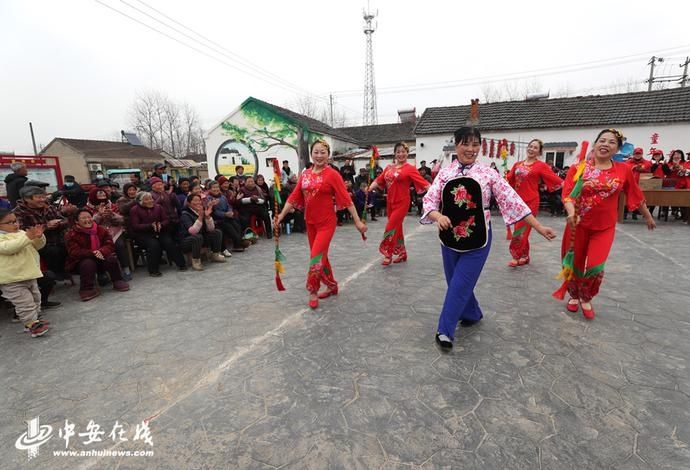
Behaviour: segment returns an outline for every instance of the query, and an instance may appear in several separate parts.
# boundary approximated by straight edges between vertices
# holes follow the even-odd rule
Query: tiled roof
[[[243,105],[249,101],[253,100],[274,111],[304,126],[310,130],[317,133],[330,135],[349,142],[358,143],[355,139],[341,130],[330,126],[320,121],[285,108],[274,105],[256,98],[250,97],[243,104]]]
[[[480,104],[478,128],[485,131],[597,126],[603,127],[636,124],[690,122],[690,87],[654,91],[538,100],[501,102]],[[451,133],[460,127],[466,125],[470,112],[470,105],[459,106],[426,108],[414,131],[416,135]]]
[[[111,141],[76,139],[62,138],[58,137],[53,141],[60,141],[81,152],[88,156],[103,158],[121,158],[125,157],[130,158],[156,159],[162,162],[163,158],[159,153],[144,146],[137,146],[126,143]]]
[[[364,126],[337,128],[341,131],[351,136],[363,145],[373,145],[385,143],[396,143],[402,141],[411,141],[415,140],[414,133],[414,123],[394,123],[392,124],[384,124]]]

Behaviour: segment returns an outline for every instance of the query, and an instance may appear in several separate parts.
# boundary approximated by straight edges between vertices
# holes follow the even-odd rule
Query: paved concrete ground
[[[338,229],[330,253],[342,294],[323,301],[316,312],[307,311],[304,278],[307,259],[306,238],[299,234],[285,237],[282,246],[287,258],[286,293],[275,292],[271,273],[272,245],[263,240],[248,253],[237,255],[227,265],[210,265],[204,273],[166,271],[160,280],[137,273],[130,293],[107,292],[87,304],[76,301],[76,288],[61,288],[55,297],[65,305],[48,313],[54,329],[44,338],[30,339],[6,318],[0,324],[3,357],[0,367],[0,468],[410,468],[555,468],[592,469],[690,468],[690,326],[689,227],[674,223],[663,224],[652,234],[640,223],[621,225],[607,268],[602,294],[596,300],[597,319],[589,323],[548,296],[557,286],[559,245],[534,238],[533,264],[513,271],[506,267],[509,256],[499,220],[492,251],[477,290],[486,317],[478,326],[461,330],[453,353],[441,354],[432,340],[445,288],[434,227],[420,227],[412,216],[406,222],[410,261],[382,269],[376,249],[385,221],[371,223],[370,241],[365,247],[351,225]],[[67,418],[82,433],[91,419],[101,426],[103,442],[85,445],[86,436],[70,439],[70,450],[154,450],[154,457],[57,457],[52,452],[66,447],[58,432]],[[30,463],[26,451],[15,450],[15,442],[27,428],[25,422],[40,415],[40,424],[53,426],[53,434]],[[135,425],[149,418],[154,447],[132,440]],[[129,441],[115,445],[109,435],[116,420],[123,426]],[[544,218],[560,231],[564,219]]]

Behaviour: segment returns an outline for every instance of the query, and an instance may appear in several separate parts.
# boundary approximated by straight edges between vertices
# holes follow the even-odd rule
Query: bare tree
[[[288,105],[288,108],[293,110],[298,113],[315,119],[320,119],[322,116],[322,111],[321,107],[315,98],[308,96],[300,96],[293,101],[291,105]],[[327,120],[322,122],[328,122]]]
[[[196,112],[192,106],[186,103],[178,104],[159,92],[151,91],[138,95],[130,108],[130,125],[142,138],[149,148],[163,150],[177,157],[184,157],[185,155],[203,153],[205,149],[202,129]]]

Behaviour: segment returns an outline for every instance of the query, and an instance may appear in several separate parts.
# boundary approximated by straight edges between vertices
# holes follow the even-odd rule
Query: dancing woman
[[[612,158],[623,144],[623,135],[617,129],[605,129],[599,133],[595,141],[592,152],[580,164],[571,166],[566,177],[563,189],[563,201],[567,216],[567,222],[563,238],[562,253],[565,283],[553,296],[563,300],[566,289],[570,296],[566,309],[575,313],[581,305],[584,317],[590,320],[596,316],[591,303],[592,298],[597,295],[604,276],[604,269],[614,238],[618,214],[619,193],[624,192],[627,198],[627,206],[630,211],[638,209],[644,217],[649,229],[653,230],[656,225],[645,203],[643,194],[636,181],[629,165],[613,161]]]
[[[558,190],[562,187],[563,181],[559,176],[554,173],[549,165],[539,160],[543,150],[543,142],[538,139],[532,139],[527,146],[527,156],[526,160],[515,163],[507,176],[507,180],[527,205],[535,217],[538,213],[540,200],[539,187],[541,180],[545,183],[549,192]],[[523,220],[516,224],[513,231],[509,250],[513,258],[508,265],[512,268],[530,263],[530,254],[529,237],[532,227]]]
[[[403,225],[404,219],[408,212],[411,204],[410,188],[411,184],[419,194],[425,192],[430,186],[415,167],[407,162],[410,147],[401,141],[394,146],[395,162],[387,166],[383,172],[372,182],[367,191],[371,191],[383,186],[387,189],[387,210],[388,220],[384,232],[383,239],[379,247],[379,251],[384,257],[382,262],[384,266],[408,260],[404,242]]]
[[[491,242],[491,227],[489,207],[492,196],[496,199],[506,224],[513,224],[523,220],[548,240],[556,238],[553,230],[540,224],[520,197],[496,171],[476,161],[481,145],[481,136],[478,129],[464,126],[454,133],[457,160],[441,170],[424,198],[424,213],[420,222],[424,224],[436,222],[439,228],[442,242],[441,251],[446,279],[448,287],[438,325],[436,341],[443,349],[452,349],[457,324],[469,326],[481,320],[483,315],[473,291],[489,254]]]
[[[347,209],[354,221],[356,229],[361,233],[366,232],[367,227],[360,219],[353,202],[338,171],[331,168],[328,164],[330,149],[328,143],[322,140],[316,140],[311,147],[312,167],[302,172],[296,186],[279,215],[275,218],[275,223],[279,224],[287,214],[296,208],[304,211],[310,250],[310,259],[306,287],[309,293],[309,307],[318,308],[318,299],[322,299],[338,293],[338,285],[328,258],[328,249],[336,227],[336,210]],[[321,282],[328,288],[319,294]]]

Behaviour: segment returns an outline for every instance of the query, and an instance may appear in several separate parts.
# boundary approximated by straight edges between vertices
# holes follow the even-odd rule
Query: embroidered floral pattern
[[[577,206],[580,211],[580,216],[584,215],[603,200],[617,193],[620,186],[621,182],[614,171],[606,170],[601,170],[588,163],[586,166],[582,177],[584,182]]]
[[[464,171],[464,175],[475,179],[481,186],[483,207],[488,209],[493,193],[499,206],[505,223],[511,225],[529,215],[531,211],[512,187],[494,170],[480,163],[476,163]],[[447,182],[463,173],[457,160],[440,171],[424,198],[423,215],[420,223],[433,223],[428,218],[429,212],[440,209],[442,194],[442,189]],[[488,224],[491,216],[489,211],[485,209],[485,218]]]
[[[460,207],[466,204],[467,209],[471,209],[476,208],[476,203],[473,202],[472,197],[467,191],[463,185],[459,185],[450,192],[454,195],[454,203]]]
[[[470,218],[466,221],[460,222],[457,226],[453,227],[453,234],[456,241],[458,241],[463,238],[467,238],[473,233],[473,229],[476,225],[474,216],[470,216]]]

